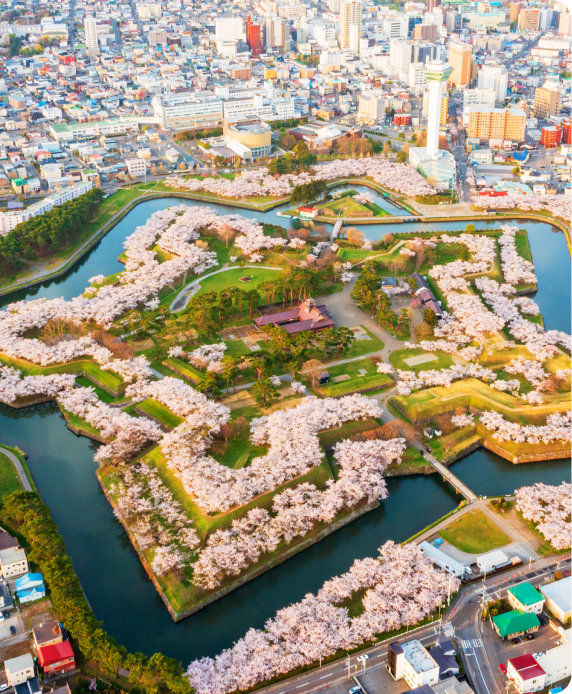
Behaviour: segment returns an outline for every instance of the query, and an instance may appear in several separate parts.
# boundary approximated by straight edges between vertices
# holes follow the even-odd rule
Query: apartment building
[[[348,49],[357,54],[359,51],[359,40],[361,35],[362,21],[362,6],[360,0],[340,0],[340,32],[338,38],[340,50]]]
[[[98,41],[97,20],[95,17],[86,17],[84,20],[84,26],[86,46],[88,50],[93,51],[97,51],[99,47]]]
[[[428,24],[422,23],[414,26],[413,35],[413,40],[421,40],[429,42],[436,42],[438,37],[438,26],[435,24]]]
[[[478,90],[494,90],[496,97],[499,101],[503,101],[507,97],[508,75],[506,68],[501,65],[484,65],[478,72]]]
[[[154,114],[163,129],[195,129],[221,127],[223,118],[223,110],[222,101],[212,92],[206,90],[191,93],[187,92],[179,94],[155,95],[152,102]]]
[[[469,110],[468,137],[482,140],[497,139],[519,141],[523,141],[525,136],[526,120],[526,113],[520,109],[484,108],[480,106],[471,106]]]
[[[366,93],[359,96],[358,109],[358,122],[362,125],[375,126],[385,118],[385,111],[387,99],[383,98],[378,94],[374,93]]]
[[[467,87],[476,76],[476,67],[472,60],[472,46],[467,44],[451,42],[449,46],[448,61],[449,65],[453,70],[448,81],[450,85],[457,87]]]
[[[541,119],[546,119],[552,116],[559,115],[561,104],[561,97],[559,85],[553,82],[546,81],[543,87],[536,88],[535,93],[534,105],[533,112],[535,117]]]
[[[540,10],[533,7],[528,7],[526,8],[521,8],[519,16],[519,30],[532,32],[538,31],[540,20]]]
[[[518,20],[521,8],[521,2],[509,2],[509,21],[512,23]]]

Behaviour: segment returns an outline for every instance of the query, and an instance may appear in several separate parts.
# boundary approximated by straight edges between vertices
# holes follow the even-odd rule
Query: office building
[[[462,15],[458,11],[452,10],[447,10],[445,18],[446,29],[449,34],[454,33],[459,33],[462,28]]]
[[[388,100],[373,90],[372,91],[360,94],[358,105],[358,122],[362,125],[375,126],[384,121],[385,115],[385,110]]]
[[[478,72],[478,90],[494,90],[497,100],[502,101],[506,98],[507,94],[508,80],[508,73],[504,66],[500,66],[484,65]]]
[[[220,127],[222,125],[223,113],[222,101],[211,91],[198,91],[192,93],[186,92],[178,94],[174,93],[162,95],[154,95],[152,103],[155,117],[162,128],[179,130],[184,128],[193,129]]]
[[[388,40],[395,39],[407,39],[409,31],[409,21],[407,16],[403,15],[396,18],[387,19],[384,21],[383,28]]]
[[[86,48],[90,51],[96,51],[99,49],[97,27],[97,19],[94,17],[86,17],[84,20],[84,25]]]
[[[469,106],[469,120],[467,132],[469,138],[477,138],[481,140],[497,139],[510,140],[519,142],[525,140],[526,116],[524,111],[520,109],[485,108],[481,106]]]
[[[564,12],[560,14],[558,25],[558,35],[568,37],[572,35],[572,14],[569,12]]]
[[[390,42],[390,49],[389,64],[393,67],[400,73],[408,73],[410,64],[412,61],[412,47],[413,45],[411,41],[404,41],[396,39],[392,39]]]
[[[540,19],[540,10],[532,7],[525,8],[521,8],[519,16],[519,28],[523,31],[533,32],[538,31]]]
[[[217,18],[215,22],[215,38],[217,43],[222,42],[227,42],[237,41],[244,38],[243,21],[241,17],[232,17],[230,18]]]
[[[262,43],[262,37],[261,26],[252,22],[250,17],[248,15],[246,25],[246,42],[251,52],[253,57],[256,57],[263,52]]]
[[[433,12],[435,8],[440,7],[441,5],[441,0],[427,0],[426,11],[429,12]]]
[[[423,23],[415,25],[413,32],[413,40],[420,40],[430,42],[436,42],[438,37],[438,26],[435,24],[427,24]]]
[[[509,21],[512,23],[518,20],[521,8],[521,2],[509,2]]]
[[[254,160],[269,155],[272,149],[271,138],[271,127],[257,116],[239,117],[232,119],[224,120],[223,133],[225,137],[226,145],[228,147],[244,160]]]
[[[328,0],[328,8],[331,13],[336,15],[340,13],[340,0]]]
[[[289,23],[285,19],[275,16],[270,16],[265,18],[265,29],[264,36],[266,49],[271,49],[276,48],[285,51],[290,49],[290,30]]]
[[[451,42],[449,46],[448,62],[452,71],[448,82],[455,87],[466,87],[471,83],[473,69],[472,54],[472,46],[466,44]]]
[[[362,6],[360,0],[340,0],[340,32],[338,38],[339,46],[342,50],[347,49],[351,49],[354,53],[358,53],[359,49],[359,39],[361,35],[362,19]]]
[[[561,104],[561,98],[559,85],[553,82],[546,81],[543,87],[536,88],[535,95],[533,113],[535,117],[544,120],[555,115],[559,115]]]
[[[562,141],[562,126],[546,126],[542,128],[541,133],[540,144],[547,148],[552,148],[556,147],[560,145]]]

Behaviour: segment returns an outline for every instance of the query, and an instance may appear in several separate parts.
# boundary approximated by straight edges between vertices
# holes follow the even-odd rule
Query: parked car
[[[9,685],[7,684],[4,684],[0,685],[0,691],[4,691],[8,689],[9,687]]]
[[[11,626],[10,627],[10,631],[12,635],[15,635],[16,633],[16,629],[13,625]]]
[[[532,633],[526,635],[526,640],[531,641],[529,640],[534,640],[535,638],[534,634],[530,634]]]
[[[512,640],[512,644],[516,645],[517,644],[522,643],[523,639],[520,636],[513,639]]]
[[[507,670],[506,666],[502,663],[500,663],[499,666],[500,669],[503,674],[507,674]]]
[[[349,691],[349,694],[361,694],[361,687],[359,686],[354,686],[356,687],[352,687]]]

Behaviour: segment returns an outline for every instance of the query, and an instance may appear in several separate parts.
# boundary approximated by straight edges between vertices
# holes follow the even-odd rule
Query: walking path
[[[7,456],[13,464],[18,474],[21,483],[25,491],[33,491],[32,487],[21,463],[17,456],[13,454],[10,450],[0,447],[0,452]]]

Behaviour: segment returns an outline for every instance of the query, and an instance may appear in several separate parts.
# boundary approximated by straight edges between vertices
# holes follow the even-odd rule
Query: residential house
[[[36,573],[29,573],[15,581],[16,592],[19,600],[22,603],[30,602],[44,597],[46,592],[42,574]]]
[[[0,568],[4,579],[14,578],[25,574],[29,571],[29,567],[25,551],[18,546],[14,547],[9,547],[5,549],[0,549]]]
[[[538,664],[532,654],[527,653],[515,658],[508,660],[507,667],[507,677],[514,683],[519,694],[538,691],[544,689],[546,676],[544,671]]]
[[[527,633],[537,631],[540,625],[540,622],[535,614],[525,612],[521,610],[513,610],[509,612],[497,615],[492,619],[494,628],[502,639],[511,638]]]
[[[35,676],[35,670],[33,658],[31,654],[27,654],[11,659],[5,660],[5,667],[8,683],[11,687],[25,682]]]
[[[44,673],[48,677],[73,671],[76,667],[75,660],[75,656],[71,645],[69,641],[62,642],[44,646],[38,649],[38,662],[43,669]]]
[[[32,629],[34,641],[36,649],[46,646],[63,642],[63,635],[60,625],[57,620],[53,620],[34,627]]]
[[[530,583],[524,582],[508,589],[507,599],[509,604],[515,609],[530,613],[539,614],[543,611],[545,599]]]

